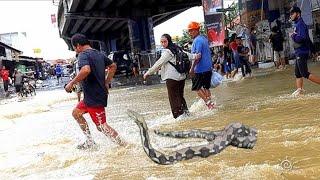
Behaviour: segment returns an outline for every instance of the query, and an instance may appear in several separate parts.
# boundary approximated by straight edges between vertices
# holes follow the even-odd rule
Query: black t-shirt
[[[223,47],[224,55],[224,59],[230,64],[231,64],[231,60],[232,52],[230,48],[225,46]]]
[[[80,53],[78,57],[78,59],[79,71],[84,65],[89,65],[91,70],[90,74],[82,81],[82,85],[84,96],[84,102],[87,106],[92,107],[107,106],[107,95],[105,85],[105,71],[106,67],[112,64],[113,62],[102,53],[94,49],[88,49],[85,51]]]
[[[283,42],[284,40],[281,32],[278,32],[274,34],[271,34],[269,38],[271,41],[272,47],[274,51],[283,51]]]
[[[242,45],[238,45],[237,50],[239,54],[247,54],[248,48]],[[247,60],[247,56],[239,55],[240,60]]]

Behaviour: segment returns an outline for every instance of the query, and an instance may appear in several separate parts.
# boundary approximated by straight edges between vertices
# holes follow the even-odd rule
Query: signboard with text
[[[204,12],[205,15],[209,15],[212,14],[217,13],[217,9],[222,9],[223,5],[222,7],[222,0],[202,0],[202,1]]]
[[[222,20],[223,16],[222,14],[211,14],[213,15],[209,15],[205,16],[205,26],[206,24],[208,38],[210,42],[210,47],[217,46],[222,46],[225,36],[224,25]]]
[[[225,33],[223,19],[223,13],[220,13],[223,7],[223,1],[221,0],[202,0],[202,3],[204,11],[204,16],[205,24],[209,41],[210,41],[210,47],[218,46],[222,46],[225,37]]]

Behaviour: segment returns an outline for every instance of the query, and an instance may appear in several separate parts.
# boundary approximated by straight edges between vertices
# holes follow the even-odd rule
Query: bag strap
[[[178,70],[178,69],[177,65],[173,64],[172,62],[168,61],[168,63],[172,65],[176,70],[177,72],[181,74]]]
[[[177,48],[178,50],[176,55],[174,54],[175,59],[177,63],[177,60],[176,57],[177,59],[177,55],[179,52],[183,52],[182,48],[179,46],[177,46]],[[177,66],[177,64],[175,64],[170,61],[168,61],[170,65],[171,64],[177,71],[177,72],[181,74],[178,69]]]

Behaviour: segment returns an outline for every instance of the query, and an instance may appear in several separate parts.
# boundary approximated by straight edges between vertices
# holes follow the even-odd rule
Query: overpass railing
[[[155,63],[157,59],[156,57],[156,53],[140,53],[140,59],[138,61],[138,67],[141,75],[142,72],[143,74]]]

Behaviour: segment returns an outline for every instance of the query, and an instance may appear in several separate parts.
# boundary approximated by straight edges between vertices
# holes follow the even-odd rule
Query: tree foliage
[[[238,8],[238,3],[233,2],[232,4],[227,7],[230,8],[234,9],[233,11],[229,11],[224,13],[225,21],[225,23],[226,25],[231,23],[232,21],[238,17],[239,7]],[[177,37],[176,36],[175,41],[178,45],[182,46],[187,43],[190,42],[192,42],[192,39],[189,34],[187,30],[188,29],[184,29],[183,31],[183,35],[181,37]],[[204,22],[202,22],[201,25],[200,34],[207,36],[207,33]]]
[[[183,46],[185,44],[189,42],[192,42],[192,39],[190,35],[189,34],[187,29],[184,29],[183,31],[183,35],[176,40],[178,41],[176,41],[179,46]],[[205,26],[205,25],[202,21],[201,25],[200,32],[201,35],[205,35],[206,36],[207,34]]]
[[[232,25],[232,21],[238,17],[239,13],[239,8],[238,3],[233,2],[228,8],[230,8],[234,9],[233,11],[229,11],[224,14],[225,16],[225,24],[228,25],[230,25],[228,24]]]

